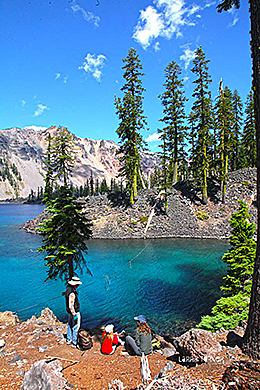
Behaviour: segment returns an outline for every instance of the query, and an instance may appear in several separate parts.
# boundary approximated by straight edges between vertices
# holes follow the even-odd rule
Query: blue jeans
[[[71,341],[73,345],[76,345],[77,343],[77,339],[78,331],[80,327],[81,317],[80,312],[76,313],[77,318],[76,322],[71,314],[68,314],[68,318],[67,335],[67,343],[71,343]]]

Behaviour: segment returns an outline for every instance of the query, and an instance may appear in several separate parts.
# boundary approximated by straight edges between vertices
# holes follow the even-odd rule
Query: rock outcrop
[[[230,232],[229,219],[234,211],[238,209],[238,200],[243,200],[248,204],[252,222],[257,222],[257,212],[254,201],[256,197],[256,169],[250,168],[234,172],[228,176],[226,198],[225,205],[221,201],[220,184],[216,181],[211,181],[209,188],[209,200],[207,205],[202,205],[200,201],[200,194],[195,192],[195,188],[188,182],[180,182],[168,192],[168,209],[165,213],[164,200],[158,201],[155,212],[146,234],[144,233],[149,216],[157,198],[159,190],[153,189],[139,191],[134,207],[129,207],[126,198],[119,194],[107,194],[81,199],[85,204],[89,217],[93,222],[93,238],[117,239],[130,238],[166,238],[170,237],[181,238],[199,238],[228,239]],[[45,213],[25,224],[25,230],[33,233],[41,221],[45,218]],[[207,217],[201,220],[201,213]]]

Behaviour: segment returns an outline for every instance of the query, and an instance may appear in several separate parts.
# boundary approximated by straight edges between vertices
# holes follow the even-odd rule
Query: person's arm
[[[75,294],[73,293],[72,292],[69,296],[69,308],[71,312],[71,313],[73,316],[74,317],[76,316],[75,307],[74,309],[75,298]]]
[[[113,344],[118,344],[119,342],[119,340],[117,334],[114,334],[113,339]]]
[[[136,331],[135,340],[137,346],[140,347],[141,343],[141,333]]]

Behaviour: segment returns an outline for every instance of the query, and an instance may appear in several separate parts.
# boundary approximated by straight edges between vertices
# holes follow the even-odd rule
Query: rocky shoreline
[[[20,322],[17,316],[10,312],[0,313],[0,388],[11,390],[29,390],[34,389],[57,390],[81,389],[94,390],[111,390],[172,389],[185,390],[198,389],[202,390],[245,389],[260,390],[260,362],[252,362],[240,349],[241,336],[244,332],[244,328],[238,328],[233,332],[222,330],[214,334],[200,329],[191,329],[178,337],[167,340],[159,336],[160,347],[148,356],[149,367],[151,371],[151,378],[146,384],[142,383],[140,368],[140,357],[130,356],[124,352],[122,346],[118,347],[114,355],[108,356],[101,354],[100,347],[102,327],[89,330],[93,343],[93,347],[86,351],[71,348],[66,342],[66,324],[61,323],[50,310],[46,307],[38,318],[34,316],[25,322]]]
[[[257,211],[255,206],[256,192],[256,168],[247,168],[233,172],[228,175],[225,205],[221,201],[220,183],[216,180],[210,180],[208,188],[209,200],[207,205],[202,205],[199,194],[189,181],[177,183],[168,193],[168,209],[165,213],[163,200],[157,202],[159,190],[153,189],[140,191],[134,206],[130,207],[126,200],[120,195],[115,194],[91,196],[80,200],[84,203],[89,217],[93,222],[93,239],[104,239],[179,238],[214,239],[228,239],[230,233],[229,220],[232,214],[238,207],[238,200],[244,200],[249,206],[249,211],[252,216],[251,221],[257,223]],[[38,225],[47,217],[45,213],[23,225],[26,232],[35,233]],[[146,234],[144,234],[149,216],[156,202],[155,212]]]

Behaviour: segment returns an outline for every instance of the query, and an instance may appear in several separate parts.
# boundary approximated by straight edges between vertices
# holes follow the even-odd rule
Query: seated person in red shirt
[[[105,327],[105,331],[103,332],[102,337],[101,352],[104,354],[110,355],[114,353],[116,348],[118,344],[122,345],[124,344],[120,339],[116,333],[113,333],[113,328],[115,327],[111,324],[110,324]]]

